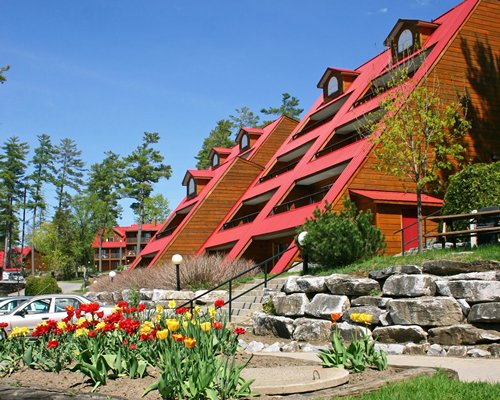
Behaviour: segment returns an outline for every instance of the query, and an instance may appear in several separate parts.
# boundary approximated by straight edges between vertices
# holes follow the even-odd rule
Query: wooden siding
[[[498,63],[500,59],[500,2],[496,0],[481,0],[469,18],[462,27],[432,71],[430,82],[436,77],[444,97],[450,101],[456,100],[456,93],[467,91],[471,104],[468,114],[472,121],[472,128],[465,141],[468,151],[467,157],[470,161],[490,162],[493,152],[500,156],[500,136],[497,131],[500,124],[500,67]]]
[[[269,160],[273,157],[276,152],[285,141],[293,130],[298,124],[298,121],[297,121],[285,116],[277,125],[267,139],[255,152],[251,158],[251,161],[260,165],[265,166]]]
[[[215,228],[222,220],[238,198],[244,193],[250,183],[255,179],[262,169],[254,163],[238,158],[226,173],[214,187],[211,192],[205,197],[188,218],[181,230],[163,252],[161,256],[156,262],[156,264],[169,263],[173,254],[178,253],[184,256],[193,255],[206,240]]]

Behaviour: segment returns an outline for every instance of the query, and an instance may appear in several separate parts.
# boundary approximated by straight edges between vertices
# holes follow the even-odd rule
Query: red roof
[[[22,249],[21,248],[11,249],[15,251],[18,256],[21,255],[22,255],[23,258],[27,257],[30,253],[31,251],[31,247],[26,247]],[[0,251],[0,266],[3,266],[4,264],[4,257],[5,253],[4,251]]]
[[[407,202],[416,203],[417,198],[415,193],[397,192],[382,191],[366,190],[354,190],[352,189],[348,191],[353,194],[354,194],[368,198],[377,202]],[[444,202],[441,199],[424,194],[422,194],[422,203],[441,205]]]

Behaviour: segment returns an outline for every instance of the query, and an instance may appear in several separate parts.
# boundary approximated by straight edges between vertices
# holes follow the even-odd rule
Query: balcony
[[[356,133],[345,138],[338,140],[339,135],[334,135],[327,146],[314,154],[314,158],[316,159],[340,149],[348,145],[358,141],[366,137],[370,132],[365,132],[363,133]]]
[[[137,237],[127,237],[126,239],[126,243],[129,244],[136,244],[137,242]],[[151,240],[151,236],[147,236],[149,237],[141,237],[141,244],[146,244]]]
[[[236,227],[236,226],[246,224],[252,222],[256,217],[259,213],[260,212],[256,212],[256,213],[249,214],[232,220],[226,223],[224,223],[221,230],[224,230]]]
[[[285,212],[319,202],[323,199],[330,189],[332,185],[328,185],[319,191],[306,196],[300,197],[290,201],[281,204],[274,207],[271,213],[271,215],[279,214]]]
[[[260,178],[259,181],[261,183],[268,180],[278,176],[284,173],[294,169],[296,165],[297,165],[299,161],[298,160],[281,168],[274,170],[273,170],[267,175]]]

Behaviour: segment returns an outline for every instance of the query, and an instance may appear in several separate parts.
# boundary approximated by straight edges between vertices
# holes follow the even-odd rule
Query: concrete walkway
[[[58,281],[58,286],[62,289],[62,293],[69,294],[73,293],[81,289],[82,285],[81,283],[68,282],[62,281]],[[9,296],[18,296],[18,291],[11,293],[10,292]],[[19,291],[19,296],[20,295],[24,295],[24,288]]]
[[[455,370],[458,374],[460,380],[465,382],[480,381],[500,384],[500,359],[472,358],[439,357],[427,356],[390,355],[388,357],[389,365],[396,366],[405,366],[445,368]],[[256,353],[256,355],[273,355],[298,359],[310,360],[320,362],[315,352],[292,352],[288,353],[284,352],[276,353],[264,352],[266,353]]]

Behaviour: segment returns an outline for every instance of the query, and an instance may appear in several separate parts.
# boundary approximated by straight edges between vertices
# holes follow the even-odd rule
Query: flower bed
[[[61,321],[49,320],[37,326],[30,335],[37,340],[30,340],[28,328],[14,328],[7,340],[0,340],[0,373],[7,375],[24,366],[49,372],[58,372],[64,369],[81,372],[90,379],[96,389],[110,379],[125,376],[136,380],[146,376],[148,366],[154,366],[160,370],[160,377],[144,392],[157,391],[163,398],[220,399],[243,397],[250,394],[250,382],[242,379],[239,372],[246,366],[236,364],[235,359],[238,343],[238,336],[244,332],[243,328],[229,329],[224,314],[218,309],[223,303],[222,299],[213,307],[203,310],[198,306],[193,309],[177,308],[175,302],[170,302],[168,308],[158,306],[151,311],[141,304],[134,308],[126,302],[119,302],[113,312],[105,318],[97,303],[84,304],[79,309],[67,308],[67,316]]]

